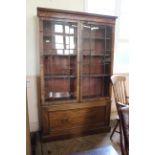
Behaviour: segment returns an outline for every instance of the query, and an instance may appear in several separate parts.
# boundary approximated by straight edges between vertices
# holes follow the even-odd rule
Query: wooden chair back
[[[118,102],[124,104],[129,104],[126,90],[126,86],[125,81],[126,83],[126,78],[124,76],[114,75],[110,77],[112,78],[111,79],[113,87],[114,95],[115,102],[118,103]]]

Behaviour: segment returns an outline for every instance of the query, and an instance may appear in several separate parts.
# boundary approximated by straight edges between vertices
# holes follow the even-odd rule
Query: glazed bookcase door
[[[43,23],[43,63],[44,69],[43,67],[44,81],[44,98],[45,102],[48,101],[53,101],[72,100],[76,100],[77,96],[77,84],[76,86],[77,80],[77,23],[60,21],[44,20]]]
[[[82,100],[89,99],[103,98],[104,97],[109,96],[110,77],[111,73],[111,63],[112,43],[112,28],[111,26],[92,24],[88,23],[84,23],[82,27],[82,58],[81,71],[82,69],[81,78],[81,92]]]

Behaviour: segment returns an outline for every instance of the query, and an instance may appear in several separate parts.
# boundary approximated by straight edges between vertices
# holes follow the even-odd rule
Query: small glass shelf
[[[45,75],[45,79],[51,79],[51,78],[55,79],[53,78],[58,79],[62,79],[65,78],[63,79],[68,78],[76,78],[76,76],[74,75]]]
[[[93,78],[99,77],[103,77],[110,76],[110,74],[83,74],[82,77],[93,77],[91,78],[95,77]]]
[[[75,93],[71,92],[49,92],[48,97],[44,100],[49,101],[56,100],[54,101],[59,100],[68,100],[75,99]]]
[[[47,52],[41,55],[46,57],[47,56],[60,57],[68,57],[69,56],[70,57],[74,57],[78,55],[74,54],[67,54],[69,55],[65,54],[56,54],[49,52],[51,53],[47,53]]]
[[[107,38],[103,37],[82,37],[82,39],[85,39],[88,40],[86,39],[91,40],[111,40],[111,38],[105,37]]]
[[[77,34],[69,34],[55,33],[46,33],[48,34],[44,33],[43,37],[46,38],[46,37],[53,38],[57,35],[60,36],[61,36],[61,35],[65,37],[67,36],[71,37],[70,36],[76,37],[74,38],[77,39]]]

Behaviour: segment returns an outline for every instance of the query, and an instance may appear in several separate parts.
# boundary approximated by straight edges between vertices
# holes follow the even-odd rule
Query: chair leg
[[[119,125],[120,131],[120,141],[121,151],[122,155],[124,155],[123,142],[123,138],[121,125]]]
[[[119,120],[117,120],[116,124],[110,136],[110,138],[111,140],[114,133],[115,132],[117,127],[118,127],[119,123]]]
[[[125,146],[124,142],[125,144],[124,137],[122,129],[121,124],[119,125],[120,129],[120,143],[121,151],[122,155],[128,155],[128,154],[125,149],[125,147],[124,144]]]

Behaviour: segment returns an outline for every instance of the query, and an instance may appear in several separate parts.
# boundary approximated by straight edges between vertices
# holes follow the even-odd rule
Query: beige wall
[[[31,155],[31,141],[30,134],[29,121],[28,111],[27,106],[28,108],[27,101],[26,99],[26,155]]]
[[[37,85],[39,78],[39,59],[38,38],[37,15],[36,17],[37,11],[36,7],[44,7],[48,8],[61,9],[79,11],[84,11],[84,0],[27,0],[26,24],[26,31],[27,35],[26,40],[26,65],[27,85],[28,105],[29,114],[30,126],[30,131],[35,131],[39,129],[38,116],[38,100],[39,102],[38,95],[38,83]]]
[[[29,117],[30,125],[30,129],[31,133],[33,131],[37,131],[39,128],[39,124],[38,111],[39,95],[40,97],[39,93],[38,89],[39,91],[38,85],[39,87],[39,77],[37,76],[27,76],[27,91],[28,105]]]

